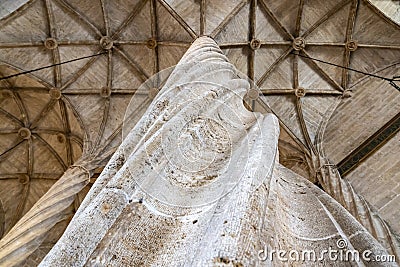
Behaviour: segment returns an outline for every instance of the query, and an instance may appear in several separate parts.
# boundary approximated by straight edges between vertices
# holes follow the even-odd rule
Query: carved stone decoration
[[[18,134],[20,138],[25,139],[29,139],[31,136],[31,131],[27,128],[23,127],[19,129]]]
[[[108,87],[103,87],[102,89],[101,87],[100,96],[104,98],[108,98],[111,94],[111,89]]]
[[[306,92],[304,88],[300,87],[296,89],[295,90],[295,95],[298,97],[304,97],[306,94]]]
[[[39,266],[249,266],[316,266],[321,263],[326,266],[369,265],[368,259],[359,257],[359,263],[325,257],[318,259],[323,251],[330,249],[368,252],[369,259],[379,255],[387,255],[387,251],[345,208],[309,181],[278,164],[277,148],[279,125],[276,116],[250,112],[244,108],[242,99],[251,85],[244,79],[239,79],[235,68],[231,65],[213,40],[207,37],[200,37],[191,46],[174,70],[143,116],[127,136],[90,191],[63,235]],[[317,259],[287,261],[269,257],[271,250],[294,251],[314,251]],[[387,261],[380,266],[396,266]]]
[[[261,41],[258,39],[253,39],[250,41],[250,45],[251,49],[255,50],[259,49],[261,45]]]
[[[347,50],[352,51],[352,52],[356,50],[358,45],[357,42],[358,41],[351,40],[347,42],[345,46]]]
[[[301,37],[298,37],[294,39],[292,45],[293,49],[297,50],[295,51],[303,50],[305,48],[306,44],[305,39]]]
[[[247,93],[247,96],[252,100],[254,100],[258,99],[259,95],[259,90],[254,89],[250,89]]]
[[[60,89],[56,88],[53,88],[49,90],[49,94],[51,98],[56,100],[61,98],[62,94]]]
[[[109,50],[113,47],[114,43],[113,45],[113,41],[110,37],[106,36],[103,36],[99,41],[101,47],[106,50]]]
[[[52,38],[48,38],[44,41],[44,45],[46,49],[53,50],[58,47],[58,43],[57,43],[56,39]]]
[[[149,38],[151,39],[147,40],[146,45],[149,49],[155,49],[157,46],[157,40],[154,38]]]

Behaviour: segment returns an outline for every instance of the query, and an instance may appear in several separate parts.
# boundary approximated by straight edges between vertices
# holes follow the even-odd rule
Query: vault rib
[[[172,41],[168,40],[164,40],[162,41],[158,41],[156,42],[160,45],[169,46],[178,46],[187,48],[190,47],[190,43],[186,42]]]
[[[110,29],[108,17],[106,9],[104,0],[100,0],[100,1],[102,12],[104,23],[105,26],[106,36],[109,36],[110,32]]]
[[[318,155],[318,153],[316,149],[311,140],[308,129],[307,128],[303,114],[302,107],[302,105],[300,97],[296,97],[296,109],[298,116],[301,129],[303,136],[306,141],[308,148],[314,155]]]
[[[92,57],[86,62],[84,66],[74,73],[70,79],[62,85],[60,89],[61,91],[64,90],[79,78],[84,72],[88,70],[90,66],[91,66],[97,61],[99,57]],[[102,52],[102,50],[97,50],[95,54]]]
[[[290,46],[275,60],[273,64],[270,65],[270,66],[257,82],[257,86],[261,86],[265,81],[266,79],[273,70],[289,55],[293,49],[291,46]]]
[[[61,133],[61,134],[65,134],[65,132],[60,130],[55,129],[51,129],[47,128],[45,129],[37,129],[32,131],[32,133],[42,134],[40,133],[55,135]],[[68,137],[71,138],[80,139],[77,135],[70,133],[69,132]]]
[[[200,36],[204,35],[205,33],[206,21],[206,17],[207,1],[205,0],[201,0],[200,5]]]
[[[343,92],[344,90],[341,86],[328,75],[314,60],[313,60],[310,59],[306,61],[309,62],[312,66],[316,68],[320,75],[326,79],[334,86],[336,90]],[[312,57],[304,50],[301,51],[308,57]]]
[[[31,178],[32,179],[42,179],[51,180],[55,180],[59,179],[60,175],[63,175],[60,173],[61,174],[47,173],[32,173]],[[0,176],[0,180],[17,179],[19,178],[22,173],[1,173]]]
[[[299,88],[299,81],[298,64],[298,51],[295,51],[293,57],[293,88]]]
[[[358,42],[357,47],[364,48],[369,48],[386,49],[400,49],[400,45],[389,45],[373,44],[365,44],[359,43]]]
[[[251,0],[250,4],[249,15],[249,30],[248,41],[250,45],[253,40],[256,40],[256,16],[257,0]],[[247,63],[248,67],[247,70],[247,76],[252,80],[250,81],[254,81],[255,77],[255,70],[254,72],[255,60],[256,53],[255,49],[249,49],[249,46],[247,46],[248,55],[247,59]],[[251,109],[255,111],[255,100],[251,98]]]
[[[87,142],[88,140],[88,131],[83,122],[83,121],[75,107],[71,103],[69,98],[65,96],[62,96],[64,104],[68,107],[73,114],[75,119],[77,120],[79,124],[81,129],[84,131],[84,142]]]
[[[183,19],[179,14],[177,14],[175,10],[164,0],[158,0],[158,1],[174,18],[191,36],[192,38],[196,38],[198,37],[196,33],[194,31]]]
[[[117,29],[111,36],[111,39],[118,39],[118,38],[121,33],[127,26],[135,17],[142,9],[147,2],[149,0],[143,0],[138,3],[135,6],[132,11],[128,16]]]
[[[307,42],[307,46],[341,46],[343,47],[347,44],[340,42],[339,43],[333,42]]]
[[[58,46],[72,46],[77,45],[75,46],[88,45],[93,45],[97,46],[99,45],[99,41],[97,40],[59,40],[58,42]]]
[[[19,94],[11,84],[9,81],[10,80],[3,80],[4,85],[5,83],[5,88],[9,90],[11,90],[13,99],[17,105],[23,118],[23,123],[25,127],[28,125],[29,117],[27,112],[26,107],[22,101],[22,100]],[[1,73],[0,73],[1,75],[3,74]]]
[[[144,82],[149,78],[145,73],[143,69],[132,59],[129,58],[123,51],[118,48],[115,47],[114,50],[119,53],[122,57],[132,68],[138,75],[142,82]]]
[[[298,53],[296,50],[293,56],[293,85],[292,83],[293,88],[298,88],[299,86],[299,82],[298,63]],[[301,26],[302,18],[304,7],[304,0],[300,0],[299,6],[298,8],[298,12],[295,25],[295,35],[297,38],[300,34],[300,30]]]
[[[50,111],[54,107],[57,102],[57,100],[55,99],[50,99],[50,100],[45,106],[42,110],[36,117],[33,121],[31,121],[30,125],[29,125],[31,129],[32,129],[36,128],[38,124],[43,118],[47,116],[47,115]]]
[[[112,50],[109,50],[107,54],[107,87],[110,91],[110,93],[112,88],[112,84],[113,74],[112,76],[113,70],[113,63]]]
[[[12,86],[13,90],[24,91],[36,92],[47,93],[48,91],[48,89],[43,87],[25,87]],[[0,90],[5,89],[9,89],[9,87],[0,86]]]
[[[13,217],[12,220],[12,225],[15,225],[22,216],[23,211],[25,206],[26,206],[26,202],[29,194],[30,188],[30,184],[29,182],[25,184],[24,183],[23,187],[20,201],[19,201]],[[31,149],[28,149],[28,158],[30,158],[32,153]],[[30,143],[28,141],[27,144],[29,144]],[[29,145],[27,146],[30,147]]]
[[[43,42],[1,42],[0,44],[0,48],[16,48],[33,47],[41,47],[43,46]]]
[[[0,135],[13,134],[18,133],[18,129],[8,128],[2,128],[4,129],[0,129]]]
[[[300,31],[302,19],[302,17],[304,9],[304,0],[300,0],[298,11],[297,18],[296,17],[295,31],[295,35],[297,38],[300,34]]]
[[[102,119],[99,130],[99,134],[96,139],[93,148],[92,146],[91,154],[97,149],[100,144],[104,134],[105,129],[108,119],[110,107],[110,97],[108,97],[104,99],[104,103],[103,106],[104,106]]]
[[[358,0],[353,0],[352,3],[349,14],[348,22],[346,32],[346,43],[352,41],[352,38],[355,22],[358,9]],[[343,66],[346,67],[342,69],[342,81],[341,85],[344,90],[348,89],[349,76],[349,72],[346,68],[350,67],[351,50],[345,48],[343,62]]]
[[[248,47],[249,43],[250,42],[233,42],[229,43],[223,43],[219,44],[219,46],[221,49],[234,48],[243,48]]]
[[[352,0],[343,0],[343,1],[339,3],[329,11],[315,23],[307,30],[303,33],[302,38],[304,38],[304,39],[309,35],[323,23],[329,19],[331,17],[337,12],[349,3]]]
[[[291,88],[271,89],[273,88],[260,88],[261,91],[263,95],[279,95],[283,94],[292,95],[295,93],[295,89]],[[342,95],[342,92],[336,91],[337,90],[325,89],[315,89],[305,88],[307,95],[331,95],[333,96]]]
[[[34,134],[34,135],[49,151],[55,157],[62,167],[64,172],[68,167],[63,160],[60,156],[50,144],[38,134]]]
[[[120,124],[112,133],[105,141],[103,145],[103,148],[102,153],[103,151],[122,130],[122,124]]]
[[[24,127],[25,126],[23,122],[10,113],[5,110],[1,107],[0,108],[0,113],[2,113],[8,118],[17,123],[22,127]]]
[[[146,41],[142,41],[126,40],[116,40],[115,39],[114,44],[123,45],[141,45],[145,46],[147,43]]]
[[[22,115],[24,124],[26,126],[28,125],[29,117],[29,115],[27,111],[26,107],[19,94],[16,90],[13,90],[13,98],[17,105]]]
[[[0,160],[1,162],[5,160],[6,158],[10,156],[10,152],[11,152],[26,140],[18,138],[17,138],[14,141],[14,142],[7,150],[0,154]]]
[[[249,23],[249,35],[248,39],[249,43],[254,39],[257,37],[255,36],[256,30],[256,14],[257,0],[251,0],[250,4]],[[248,74],[247,74],[252,81],[254,81],[255,75],[254,75],[255,55],[255,50],[253,49],[246,49],[249,51],[248,58]]]
[[[241,1],[224,19],[213,31],[210,35],[213,38],[215,38],[222,30],[239,12],[246,4],[246,1]]]
[[[52,52],[53,64],[57,64],[54,68],[54,78],[56,88],[61,86],[61,65],[58,64],[61,62],[59,50],[58,46],[52,50]],[[45,2],[47,17],[49,29],[49,36],[57,40],[57,32],[55,26],[54,13],[52,9],[51,10],[51,5],[49,0],[45,0]]]
[[[63,0],[53,0],[57,2],[69,12],[79,19],[81,21],[85,23],[91,30],[95,32],[98,37],[102,37],[103,35],[97,27],[92,24],[89,20],[79,12],[76,10],[70,5]]]
[[[153,49],[153,53],[154,61],[153,65],[154,69],[154,74],[158,73],[160,71],[159,66],[159,49],[157,44],[158,42],[158,26],[157,13],[157,9],[156,4],[157,4],[156,0],[151,0],[150,5],[151,5],[151,9],[150,13],[151,17],[151,30],[152,38],[156,43],[156,44]]]
[[[74,135],[71,135],[67,138],[71,138],[69,139],[79,145],[82,150],[83,150],[83,141],[81,140],[82,139]]]
[[[59,99],[58,101],[61,115],[63,128],[67,136],[66,141],[67,162],[68,166],[71,166],[73,163],[73,156],[71,142],[70,138],[68,138],[68,137],[71,132],[70,124],[69,121],[67,111],[65,104],[62,99]]]
[[[291,40],[295,39],[294,38],[292,34],[285,28],[273,13],[268,7],[264,0],[260,0],[261,5],[264,11],[271,17],[274,22],[279,28],[286,36],[287,37]]]
[[[260,40],[260,47],[271,46],[287,46],[292,44],[292,42],[288,41],[270,41]],[[233,48],[248,47],[249,43],[250,42],[232,42],[228,43],[220,43],[219,46],[222,49]],[[344,44],[340,44],[343,45],[344,47]],[[309,45],[308,42],[307,45]]]

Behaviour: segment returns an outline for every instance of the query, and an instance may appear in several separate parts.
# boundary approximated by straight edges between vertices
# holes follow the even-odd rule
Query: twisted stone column
[[[329,195],[304,178],[279,165],[277,161],[277,146],[279,134],[279,124],[277,118],[270,114],[251,113],[243,107],[243,96],[250,93],[250,85],[245,79],[238,79],[238,74],[212,39],[201,36],[195,41],[169,76],[165,84],[137,124],[128,130],[128,134],[116,153],[92,188],[64,233],[39,266],[248,266],[349,266],[345,259],[340,260],[321,257],[323,251],[333,248],[370,253],[370,257],[387,254],[387,250],[343,207]],[[311,249],[317,257],[306,261],[298,260],[287,261],[265,256],[270,250],[303,251]],[[368,259],[362,258],[358,266],[370,265]],[[397,266],[389,262],[374,266]]]
[[[49,230],[57,223],[63,219],[63,213],[73,202],[76,194],[80,192],[89,182],[90,175],[86,168],[79,166],[71,166],[64,174],[49,190],[17,223],[0,241],[0,266],[14,266],[26,259],[29,255],[35,251],[45,238]]]
[[[380,216],[377,211],[373,209],[367,201],[361,196],[356,193],[348,180],[341,177],[337,169],[325,158],[319,156],[316,160],[316,165],[320,166],[317,175],[319,181],[325,191],[330,195],[352,214],[388,251],[390,254],[395,255],[397,261],[399,264],[400,252],[400,242],[392,232],[385,221]]]

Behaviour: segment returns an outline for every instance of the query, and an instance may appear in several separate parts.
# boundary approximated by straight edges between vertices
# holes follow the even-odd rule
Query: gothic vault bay
[[[400,266],[400,70],[400,2],[395,0],[126,0],[2,0],[0,4],[0,266]]]

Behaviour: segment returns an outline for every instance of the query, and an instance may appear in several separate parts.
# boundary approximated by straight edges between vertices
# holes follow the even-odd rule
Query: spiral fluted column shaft
[[[90,174],[83,166],[71,166],[63,175],[49,190],[17,223],[0,241],[0,266],[14,266],[23,261],[38,248],[47,235],[50,229],[57,223],[64,219],[65,210],[73,203],[76,194],[80,192],[89,182]]]
[[[320,183],[325,191],[335,199],[353,215],[387,250],[390,254],[395,255],[397,261],[399,264],[400,252],[400,243],[391,231],[387,224],[362,196],[358,195],[348,180],[341,177],[337,169],[325,159],[319,156],[318,161],[318,165],[320,166],[318,174]]]

